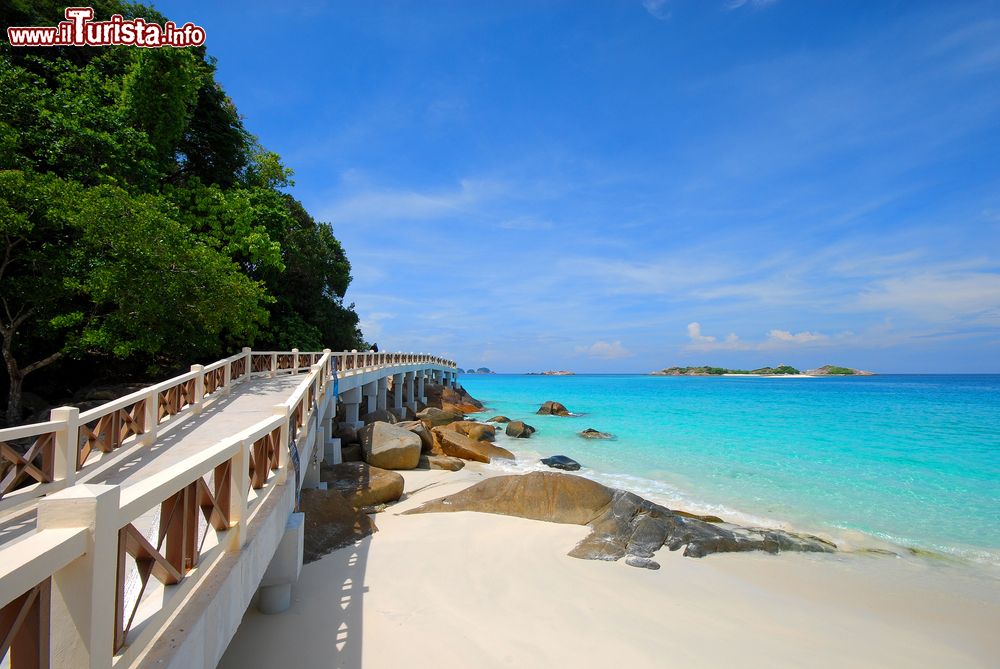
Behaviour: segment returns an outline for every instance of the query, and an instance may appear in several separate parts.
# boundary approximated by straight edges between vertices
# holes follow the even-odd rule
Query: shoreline
[[[586,528],[482,513],[399,515],[424,502],[451,494],[496,473],[490,467],[471,463],[460,472],[404,471],[405,497],[374,517],[379,532],[306,566],[293,590],[292,610],[281,616],[265,616],[250,608],[219,667],[227,669],[287,660],[289,644],[300,650],[297,667],[388,667],[549,666],[555,665],[604,666],[609,662],[629,662],[650,667],[672,658],[688,666],[811,664],[822,666],[988,666],[1000,648],[992,623],[1000,614],[1000,584],[973,577],[970,571],[928,561],[855,554],[739,553],[687,558],[662,548],[655,557],[664,567],[655,573],[613,562],[574,559],[565,554],[587,533]]]
[[[718,495],[665,465],[646,471],[641,467],[627,466],[628,462],[603,459],[598,453],[586,449],[603,443],[622,452],[616,441],[576,443],[570,433],[549,430],[546,425],[557,426],[570,418],[527,415],[536,403],[508,398],[486,398],[487,410],[470,418],[483,421],[493,413],[505,413],[514,418],[524,418],[540,429],[528,440],[508,438],[498,430],[497,443],[518,455],[515,463],[495,461],[490,465],[507,474],[525,473],[531,471],[556,471],[537,461],[542,458],[562,453],[577,460],[584,466],[576,473],[611,487],[630,491],[669,508],[716,516],[741,525],[754,525],[817,535],[832,541],[847,551],[879,550],[895,552],[902,556],[950,562],[988,571],[993,577],[1000,578],[1000,547],[977,542],[978,534],[969,541],[934,540],[917,532],[909,536],[897,528],[869,528],[864,524],[838,523],[831,520],[835,515],[826,515],[806,505],[789,507],[786,498],[774,503],[765,498]],[[601,424],[597,409],[585,407],[582,416],[595,416],[579,423],[576,428],[594,427],[616,431],[619,439],[627,439],[629,433]],[[811,374],[791,378],[821,378]],[[629,447],[643,443],[629,443]]]

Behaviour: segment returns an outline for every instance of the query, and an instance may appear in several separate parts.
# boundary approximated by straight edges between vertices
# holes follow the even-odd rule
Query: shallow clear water
[[[565,454],[583,463],[587,475],[669,505],[722,514],[747,522],[782,524],[830,534],[843,540],[868,535],[897,544],[948,552],[1000,565],[1000,375],[892,375],[850,378],[744,378],[581,375],[565,377],[505,375],[465,375],[460,382],[493,412],[528,421],[539,430],[530,440],[498,439],[520,456],[517,468],[535,468],[538,456]],[[533,415],[544,400],[556,400],[582,415],[575,418]],[[588,426],[617,435],[614,441],[586,440],[576,434]]]

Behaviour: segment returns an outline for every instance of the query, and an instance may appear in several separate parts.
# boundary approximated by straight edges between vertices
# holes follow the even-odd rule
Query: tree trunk
[[[20,421],[22,388],[23,384],[23,376],[12,372],[8,365],[9,383],[9,392],[5,416],[7,424],[11,426],[15,425]]]

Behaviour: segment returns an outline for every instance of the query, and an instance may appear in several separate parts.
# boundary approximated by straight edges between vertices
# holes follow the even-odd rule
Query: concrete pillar
[[[334,465],[342,462],[341,442],[340,438],[330,438],[326,441],[325,446],[324,461],[328,464]]]
[[[302,484],[302,489],[312,489],[317,488],[320,482],[320,461],[316,458],[310,457],[309,461],[304,468]],[[317,442],[315,448],[321,447],[321,442]]]
[[[355,428],[359,428],[364,425],[359,419],[359,406],[362,399],[362,394],[360,386],[342,392],[340,397],[345,407],[345,421]]]
[[[51,667],[81,667],[89,669],[112,666],[115,629],[116,589],[120,487],[106,485],[81,484],[54,493],[38,500],[37,530],[86,527],[91,531],[86,553],[52,575],[51,585],[50,618]]]
[[[404,386],[404,374],[393,374],[393,406],[395,410],[400,411],[402,410],[404,400],[403,396]]]
[[[414,372],[406,372],[405,375],[404,385],[405,389],[406,405],[413,410],[416,411],[416,404],[414,390]]]
[[[417,399],[421,404],[426,404],[427,399],[425,393],[425,379],[426,371],[422,370],[418,373],[417,380]]]
[[[387,389],[388,383],[387,377],[383,377],[377,380],[377,390],[376,407],[380,410],[385,410],[387,407]]]
[[[289,608],[291,601],[291,585],[297,581],[301,570],[303,558],[304,524],[304,513],[291,513],[286,524],[285,532],[260,583],[258,608],[262,613],[271,614],[283,612]]]
[[[375,411],[377,407],[377,402],[378,384],[376,380],[363,385],[363,393],[365,398],[363,405],[365,409],[364,413],[367,414]]]

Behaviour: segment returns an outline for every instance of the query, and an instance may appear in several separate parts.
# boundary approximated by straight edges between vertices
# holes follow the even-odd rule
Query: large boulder
[[[413,432],[385,422],[376,422],[364,427],[361,431],[361,440],[365,462],[372,466],[387,469],[412,469],[416,467],[420,457],[422,445],[421,438]]]
[[[495,423],[502,424],[509,423],[510,419],[507,417],[502,415],[498,415],[491,418],[487,419],[486,423]]]
[[[403,421],[395,424],[397,427],[405,429],[418,435],[421,440],[421,452],[426,453],[433,451],[434,442],[430,430],[422,421],[415,420],[413,421]]]
[[[438,438],[438,444],[443,454],[467,460],[489,463],[492,458],[507,459],[515,459],[514,455],[508,450],[485,441],[477,441],[454,430],[450,430],[438,427],[433,429]]]
[[[529,474],[493,477],[480,482],[456,494],[428,502],[405,513],[479,511],[553,522],[587,525],[592,531],[568,554],[577,558],[611,560],[628,557],[632,567],[657,568],[651,559],[656,551],[665,546],[671,550],[684,549],[684,556],[697,557],[719,552],[765,551],[771,553],[789,551],[830,553],[837,549],[833,544],[814,536],[764,528],[748,528],[728,524],[720,525],[680,515],[629,492],[610,488],[578,476],[551,472],[537,472]]]
[[[321,466],[321,480],[325,481],[330,489],[337,490],[354,508],[362,508],[397,501],[402,495],[404,487],[404,479],[399,473],[371,466],[362,462],[349,462],[331,466]]]
[[[613,500],[614,491],[596,482],[578,476],[546,472],[537,472],[529,474],[491,477],[459,492],[424,504],[408,513],[438,512],[462,510],[499,514],[560,523],[586,525],[597,517]]]
[[[589,439],[614,439],[614,434],[599,431],[593,428],[587,428],[579,433],[579,436]]]
[[[580,469],[581,465],[573,459],[563,455],[555,455],[541,460],[542,463],[550,467],[567,471],[575,471]]]
[[[342,445],[341,448],[341,458],[342,462],[363,462],[363,451],[361,445],[357,443]]]
[[[464,416],[461,412],[445,411],[439,408],[429,407],[415,415],[417,419],[423,422],[431,428],[463,420]]]
[[[540,415],[570,416],[573,415],[563,404],[555,401],[545,401],[536,413]]]
[[[364,424],[367,425],[377,422],[385,422],[390,424],[394,424],[398,422],[397,416],[392,412],[386,409],[378,409],[378,410],[365,414],[361,419]]]
[[[496,429],[493,425],[489,425],[472,421],[457,421],[444,426],[445,429],[456,431],[478,441],[494,441]]]
[[[506,435],[517,438],[528,438],[536,432],[535,428],[519,420],[509,422],[505,430]]]
[[[368,514],[361,512],[350,505],[341,494],[334,490],[302,489],[299,509],[305,514],[303,556],[305,564],[314,561],[336,549],[350,545],[360,539],[377,531],[375,524]]]
[[[341,443],[345,445],[350,444],[360,443],[357,431],[350,423],[344,422],[339,422],[334,425],[332,436],[341,439]]]
[[[425,454],[421,456],[417,469],[421,469],[458,471],[465,466],[465,461],[459,458],[446,455]]]

